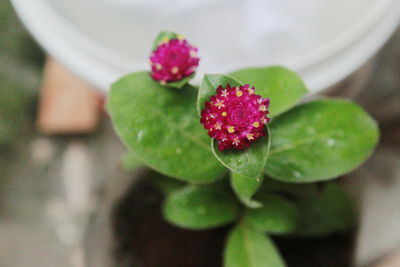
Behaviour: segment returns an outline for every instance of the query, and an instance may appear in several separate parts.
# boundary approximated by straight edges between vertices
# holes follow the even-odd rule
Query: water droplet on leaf
[[[142,139],[144,135],[144,131],[142,130],[138,132],[137,135],[137,141],[140,142],[141,142]]]
[[[300,178],[302,176],[301,172],[300,172],[296,170],[295,169],[292,173],[296,178]]]

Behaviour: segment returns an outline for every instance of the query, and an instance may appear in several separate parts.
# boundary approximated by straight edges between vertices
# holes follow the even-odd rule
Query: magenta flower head
[[[210,101],[205,103],[205,108],[201,113],[201,117],[200,121],[207,130],[209,136],[217,140],[219,151],[232,148],[237,149],[243,149],[249,147],[251,142],[255,141],[259,138],[266,135],[265,128],[266,123],[270,120],[267,116],[269,104],[270,100],[255,94],[255,88],[248,85],[244,85],[239,87],[232,87],[228,84],[224,89],[221,85],[217,89],[217,94],[210,97]]]
[[[196,70],[199,64],[198,50],[196,47],[192,46],[184,39],[180,35],[176,38],[170,39],[166,36],[152,53],[150,57],[151,67],[152,70],[151,75],[154,80],[158,81],[162,84],[179,81],[193,74]]]

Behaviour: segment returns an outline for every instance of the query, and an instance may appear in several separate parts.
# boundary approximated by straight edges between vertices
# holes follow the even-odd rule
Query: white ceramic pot
[[[300,1],[286,0],[279,1],[263,0],[220,0],[210,1],[188,0],[172,0],[168,3],[158,0],[12,0],[17,12],[26,26],[42,46],[53,56],[83,78],[102,90],[107,91],[111,83],[121,76],[130,72],[147,69],[149,48],[152,40],[159,30],[175,30],[184,34],[195,44],[199,46],[202,59],[200,71],[196,78],[200,81],[202,73],[228,72],[245,66],[262,66],[274,64],[285,65],[300,73],[313,93],[329,88],[361,67],[386,42],[400,22],[400,0],[304,0]]]

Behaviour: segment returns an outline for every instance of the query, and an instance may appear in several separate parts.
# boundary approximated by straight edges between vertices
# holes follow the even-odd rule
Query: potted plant
[[[171,224],[185,229],[196,230],[224,229],[227,234],[221,258],[225,267],[239,266],[244,267],[285,266],[287,258],[283,258],[274,243],[272,236],[291,236],[295,237],[324,236],[351,228],[354,215],[351,201],[344,190],[333,179],[352,171],[369,157],[377,144],[379,133],[376,123],[362,108],[348,100],[323,98],[302,102],[307,93],[306,86],[294,72],[278,66],[241,69],[229,74],[206,74],[200,86],[188,84],[200,61],[196,48],[181,36],[171,32],[162,32],[155,40],[151,57],[151,70],[130,74],[113,84],[108,100],[108,107],[116,132],[135,158],[154,171],[149,174],[166,195],[162,205],[162,216]],[[189,266],[200,266],[194,262]]]

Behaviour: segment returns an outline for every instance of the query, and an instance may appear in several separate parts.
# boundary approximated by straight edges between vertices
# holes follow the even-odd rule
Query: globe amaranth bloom
[[[196,70],[199,64],[198,50],[196,47],[192,46],[183,38],[179,37],[180,38],[170,39],[166,38],[152,53],[150,57],[151,67],[152,71],[151,76],[154,80],[158,81],[162,84],[178,81],[193,74]]]
[[[210,101],[205,103],[205,108],[201,113],[201,117],[200,121],[207,130],[209,136],[217,140],[219,150],[222,151],[229,148],[242,149],[249,147],[250,143],[255,141],[259,138],[266,135],[265,128],[265,124],[271,120],[267,117],[270,98],[263,98],[259,95],[255,95],[255,88],[248,85],[236,87],[232,87],[228,84],[225,88],[221,86],[217,87],[217,94],[210,97]]]

